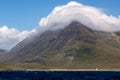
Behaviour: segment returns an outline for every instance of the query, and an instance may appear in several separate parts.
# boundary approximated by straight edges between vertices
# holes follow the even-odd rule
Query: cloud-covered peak
[[[41,19],[39,23],[40,28],[39,26],[37,29],[34,29],[30,31],[19,31],[19,30],[14,28],[10,28],[5,25],[1,27],[0,28],[0,49],[2,48],[9,49],[11,48],[19,42],[26,38],[27,37],[32,35],[36,33],[42,33],[44,31],[49,29],[50,30],[54,30],[63,28],[70,24],[70,23],[74,21],[78,21],[78,22],[82,23],[88,27],[95,30],[102,31],[112,32],[116,31],[120,31],[120,16],[116,17],[111,15],[107,15],[102,9],[94,7],[81,4],[74,1],[72,1],[68,3],[68,4],[60,6],[55,7],[52,11],[48,16]]]
[[[71,1],[73,2],[69,2],[68,4],[62,6],[58,6],[54,8],[52,12],[46,17],[41,19],[39,23],[40,26],[43,27],[47,27],[47,29],[59,29],[64,27],[71,23],[73,21],[77,21],[81,23],[82,23],[90,28],[95,29],[93,30],[104,31],[111,32],[116,31],[120,31],[120,17],[117,17],[110,15],[105,14],[102,9],[90,6],[88,6],[78,3],[74,1]]]

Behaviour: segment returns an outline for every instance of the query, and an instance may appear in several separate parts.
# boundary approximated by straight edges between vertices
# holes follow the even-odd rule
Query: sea
[[[120,80],[120,71],[0,71],[0,80]]]

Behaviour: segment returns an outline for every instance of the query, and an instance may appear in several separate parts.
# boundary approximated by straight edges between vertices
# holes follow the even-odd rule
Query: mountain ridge
[[[18,44],[6,54],[1,57],[7,57],[4,60],[0,59],[4,62],[8,62],[6,63],[11,64],[18,66],[21,66],[25,68],[39,68],[43,69],[44,68],[48,69],[55,68],[75,69],[86,68],[97,68],[95,67],[102,68],[119,68],[120,66],[119,59],[120,61],[120,52],[119,54],[120,49],[119,45],[120,45],[119,40],[120,36],[116,35],[116,33],[111,33],[105,32],[95,31],[80,23],[75,21],[76,22],[73,22],[63,29],[55,30],[56,31],[49,30],[44,32],[44,33],[36,35],[31,38],[28,38],[24,40]],[[24,66],[25,64],[26,66],[26,67]]]

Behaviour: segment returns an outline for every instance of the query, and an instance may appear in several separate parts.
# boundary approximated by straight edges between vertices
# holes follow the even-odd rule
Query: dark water
[[[120,72],[118,71],[0,71],[0,80],[120,80]]]

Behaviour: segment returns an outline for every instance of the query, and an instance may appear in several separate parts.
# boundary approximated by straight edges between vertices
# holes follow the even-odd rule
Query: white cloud
[[[66,27],[68,25],[73,21],[77,21],[82,23],[95,30],[112,32],[115,31],[120,31],[120,16],[116,17],[115,17],[111,15],[110,16],[104,13],[102,9],[97,8],[89,6],[84,5],[73,1],[67,4],[62,6],[58,6],[54,8],[52,12],[46,17],[41,19],[39,23],[39,27],[30,31],[20,31],[14,28],[9,28],[6,26],[4,26],[0,27],[0,49],[2,48],[9,49],[11,48],[19,42],[26,38],[27,37],[32,35],[36,33],[42,33],[44,31],[49,29],[50,30],[54,30]]]
[[[119,15],[118,17],[115,17],[111,15],[110,16],[104,13],[103,10],[95,7],[88,6],[72,1],[73,2],[69,2],[67,5],[59,6],[55,7],[51,13],[46,17],[41,19],[39,23],[40,26],[46,28],[47,26],[47,29],[59,29],[64,27],[71,23],[73,21],[78,21],[86,25],[90,28],[95,29],[93,30],[105,31],[109,32],[113,31],[111,32],[116,31],[120,31],[120,19]]]
[[[8,27],[4,25],[5,26],[0,27],[0,50],[2,48],[9,49],[15,45],[22,40],[31,35],[35,32],[35,30],[29,31],[24,31],[20,32],[20,31],[14,28],[9,29]]]

